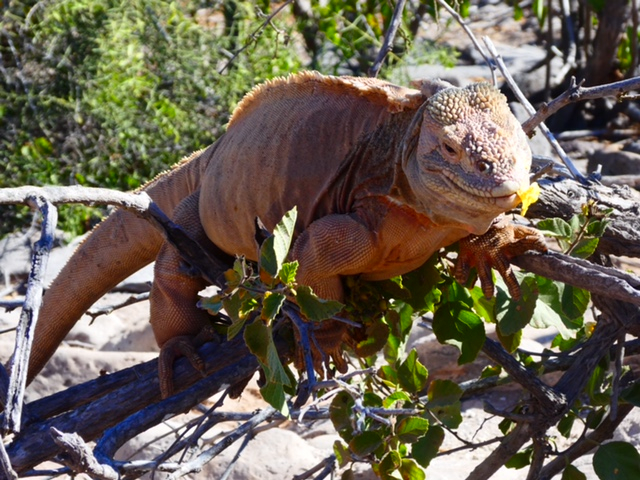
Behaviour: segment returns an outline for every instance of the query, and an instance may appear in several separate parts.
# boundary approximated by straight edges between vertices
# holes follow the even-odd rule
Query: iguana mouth
[[[513,207],[517,204],[518,198],[517,194],[518,186],[512,181],[505,182],[489,190],[483,190],[469,185],[459,181],[455,174],[448,171],[441,171],[443,179],[449,188],[462,193],[468,196],[472,196],[475,200],[486,204],[490,204],[502,208],[508,209]]]

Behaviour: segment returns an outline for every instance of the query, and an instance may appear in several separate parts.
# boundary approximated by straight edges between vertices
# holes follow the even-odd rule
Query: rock
[[[621,150],[619,145],[612,145],[607,148],[595,151],[588,157],[588,172],[596,171],[599,165],[603,166],[601,172],[603,176],[614,175],[636,175],[640,173],[640,154],[632,151]]]

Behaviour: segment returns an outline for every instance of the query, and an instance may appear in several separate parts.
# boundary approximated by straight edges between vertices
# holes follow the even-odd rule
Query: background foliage
[[[60,0],[51,2],[15,1],[3,5],[0,31],[0,183],[4,186],[55,184],[74,184],[134,189],[190,152],[206,146],[222,133],[232,107],[255,83],[310,67],[326,73],[364,75],[372,65],[393,14],[393,4],[373,1],[271,2],[123,0]],[[433,381],[424,396],[429,374],[413,353],[403,349],[415,314],[429,316],[437,339],[460,348],[459,363],[473,362],[485,339],[485,323],[495,324],[502,346],[515,353],[525,325],[556,327],[559,333],[551,346],[570,352],[588,339],[594,327],[583,320],[590,298],[587,292],[532,275],[520,276],[524,298],[516,303],[499,287],[497,297],[487,301],[478,287],[468,291],[449,278],[447,256],[433,259],[419,270],[378,287],[350,285],[359,298],[364,295],[372,305],[385,305],[369,335],[386,364],[366,382],[358,396],[341,391],[332,402],[331,417],[343,441],[335,444],[335,454],[343,467],[364,457],[381,478],[424,478],[422,470],[436,454],[445,430],[459,427],[461,388],[452,381]],[[254,309],[260,309],[262,318],[246,327],[245,334],[267,375],[266,399],[284,411],[292,373],[280,364],[268,330],[288,297],[294,297],[306,317],[319,321],[334,314],[340,306],[323,304],[295,284],[295,265],[283,263],[284,254],[267,270],[273,282],[265,287],[238,266],[231,292],[209,299],[208,308],[217,312],[223,307],[234,321],[232,328],[239,332]],[[578,42],[573,57],[567,53],[567,72],[546,89],[562,88],[570,74],[583,73],[594,83],[632,74],[637,67],[637,27],[620,21],[618,8],[627,6],[624,0],[601,1],[578,1],[584,33],[595,28],[595,36],[572,37],[564,30],[552,41],[572,52],[571,42]],[[382,76],[403,62],[436,60],[453,65],[456,53],[415,39],[421,17],[438,15],[432,2],[409,2],[403,14],[403,26]],[[585,431],[596,429],[608,410],[613,388],[613,375],[604,364],[595,370],[582,397],[563,418],[559,434],[568,436],[574,422],[585,422]],[[583,213],[567,222],[552,219],[538,225],[573,256],[590,257],[606,224]],[[90,227],[94,211],[76,207],[63,214],[62,226],[78,233]],[[383,422],[353,410],[356,400],[368,409],[404,408],[396,423]],[[541,33],[555,15],[539,0],[526,12],[516,7],[516,15],[529,15],[539,23]],[[596,469],[606,469],[613,464],[605,455],[617,457],[631,445],[610,444],[596,459]],[[0,211],[0,235],[19,225],[24,211]],[[510,459],[509,467],[520,468],[532,462],[532,446]],[[542,362],[520,354],[520,363],[542,373]],[[636,389],[624,390],[628,402],[637,406]],[[362,355],[362,368],[375,364],[375,355]],[[502,424],[504,434],[513,430],[515,422],[507,419]],[[487,378],[503,374],[498,366],[484,373]],[[606,30],[616,35],[613,43],[602,33]],[[640,471],[637,462],[627,469],[634,474]],[[459,2],[464,14],[470,2]]]
[[[4,0],[0,5],[0,184],[4,186],[58,184],[74,184],[134,189],[190,152],[207,146],[223,131],[231,110],[245,92],[260,81],[309,67],[330,74],[367,75],[391,21],[394,5],[385,1],[290,1],[279,5],[265,1],[61,0],[48,2]],[[580,72],[599,81],[610,77],[615,70],[630,74],[637,66],[637,29],[619,18],[620,8],[626,8],[627,0],[613,0],[607,9],[597,0],[580,0],[576,25],[589,25],[566,74]],[[407,3],[403,13],[402,26],[381,75],[402,62],[438,62],[454,66],[458,54],[453,50],[416,37],[422,18],[438,16],[433,1]],[[61,226],[77,234],[87,230],[96,219],[86,207],[69,207],[62,212]],[[516,16],[532,14],[539,24],[541,37],[554,16],[544,1],[536,0],[526,12],[517,3]],[[25,223],[26,210],[2,209],[0,213],[0,236]],[[563,28],[555,41],[563,51],[573,51],[568,44],[577,40]],[[465,15],[471,2],[453,2]],[[600,35],[598,25],[606,25],[610,36]]]

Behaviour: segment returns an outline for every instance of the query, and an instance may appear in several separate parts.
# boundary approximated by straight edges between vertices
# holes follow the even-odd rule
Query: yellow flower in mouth
[[[518,191],[517,194],[521,201],[522,202],[521,215],[525,216],[528,209],[530,205],[534,203],[538,200],[540,192],[540,188],[538,184],[534,182],[526,189]]]

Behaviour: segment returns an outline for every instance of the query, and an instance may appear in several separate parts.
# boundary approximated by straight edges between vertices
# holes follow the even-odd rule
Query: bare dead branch
[[[205,370],[209,376],[205,379],[183,358],[177,360],[174,366],[174,377],[175,385],[186,390],[169,399],[161,401],[158,380],[157,361],[153,360],[95,380],[28,405],[21,431],[6,448],[14,468],[19,474],[56,455],[61,450],[48,435],[49,429],[54,427],[62,431],[75,431],[87,442],[105,434],[105,429],[115,425],[151,404],[157,409],[154,414],[159,418],[176,413],[177,397],[194,405],[209,397],[232,382],[251,376],[257,367],[257,360],[248,352],[240,336],[220,346],[209,343],[198,350],[205,363]],[[134,415],[130,421],[110,432],[109,445],[117,443],[136,430],[144,420]],[[34,417],[36,413],[49,413],[64,410],[64,396],[69,401],[73,392],[89,391],[91,398],[84,397],[85,405],[79,408],[70,401],[71,409],[52,418]],[[181,412],[188,408],[183,403]],[[115,377],[115,381],[110,383],[111,377]]]
[[[503,439],[498,447],[469,474],[466,480],[488,480],[498,469],[504,465],[506,461],[519,451],[522,446],[530,440],[532,431],[529,423],[523,423],[518,425]]]
[[[10,459],[5,447],[4,442],[4,437],[0,441],[0,472],[4,474],[4,478],[11,480],[18,480],[18,475],[12,467]]]
[[[391,52],[394,39],[399,28],[402,22],[402,16],[406,2],[406,0],[398,0],[396,3],[390,24],[382,45],[375,60],[368,73],[369,77],[377,77],[384,61],[387,55]]]
[[[266,18],[258,28],[251,33],[247,42],[231,56],[231,57],[220,69],[217,73],[222,74],[236,59],[240,54],[258,40],[264,29],[270,24],[274,17],[278,15],[283,9],[295,0],[286,0],[274,11],[269,15]]]
[[[482,349],[485,354],[499,365],[502,365],[506,372],[528,391],[541,404],[542,408],[548,415],[552,415],[564,408],[566,404],[566,399],[563,394],[553,388],[548,386],[537,377],[534,372],[528,370],[519,362],[505,351],[499,343],[491,339],[487,338]]]
[[[149,210],[151,199],[144,191],[135,194],[117,191],[104,188],[96,188],[76,186],[60,187],[46,187],[25,186],[21,187],[0,189],[0,205],[29,204],[29,198],[38,197],[45,199],[54,205],[73,203],[88,205],[102,204],[118,206],[139,214],[143,214]]]
[[[602,442],[613,437],[614,432],[627,415],[633,410],[634,406],[629,404],[624,404],[619,406],[617,417],[614,420],[609,414],[594,431],[589,434],[578,439],[568,450],[561,454],[544,466],[540,472],[539,480],[549,480],[562,471],[567,465],[572,463],[576,459],[588,453],[599,446]]]
[[[537,112],[533,111],[528,111],[532,115],[528,120],[523,123],[523,129],[528,133],[532,132],[536,127],[543,124],[544,120],[571,103],[593,99],[597,99],[607,97],[614,97],[621,100],[626,93],[640,89],[640,77],[634,77],[629,79],[607,84],[590,87],[582,87],[583,82],[576,83],[576,79],[572,77],[570,87],[563,93],[547,104],[542,105]]]
[[[240,438],[251,433],[254,428],[261,423],[267,421],[278,412],[272,407],[267,407],[256,415],[250,420],[238,428],[228,435],[221,441],[217,444],[204,452],[194,460],[183,465],[169,476],[169,480],[176,480],[182,476],[192,472],[200,471],[203,465],[207,463],[218,454]]]
[[[90,448],[78,434],[74,433],[64,433],[53,427],[50,432],[55,442],[67,455],[62,455],[63,463],[77,473],[87,473],[93,478],[101,480],[119,480],[119,475],[114,469],[107,465],[100,464],[94,456]]]
[[[10,361],[11,372],[6,399],[3,427],[5,431],[19,432],[20,428],[28,365],[34,333],[38,317],[44,289],[44,277],[49,256],[53,244],[54,232],[57,221],[57,210],[46,198],[31,195],[26,199],[27,203],[41,211],[44,218],[41,238],[35,243],[29,280],[16,335],[16,345]]]
[[[507,83],[520,102],[530,115],[535,114],[535,110],[531,104],[522,92],[508,70],[502,58],[497,51],[491,40],[485,36],[483,40],[497,65],[504,77]],[[565,165],[569,170],[574,178],[584,182],[585,180],[583,176],[577,169],[571,160],[561,147],[548,128],[543,122],[538,126],[556,152],[560,157]],[[530,134],[533,132],[525,129],[525,133]]]
[[[640,306],[640,279],[633,275],[624,273],[614,268],[597,266],[587,261],[553,252],[542,254],[532,252],[514,258],[512,263],[528,271],[550,279],[566,283],[589,291],[596,294],[607,295],[611,298]]]
[[[150,292],[143,292],[145,293],[135,294],[130,296],[121,302],[112,305],[108,305],[104,307],[100,307],[92,308],[85,313],[92,318],[92,322],[98,317],[102,315],[107,315],[121,308],[144,301],[149,300]]]

